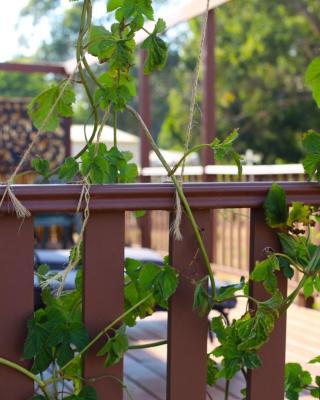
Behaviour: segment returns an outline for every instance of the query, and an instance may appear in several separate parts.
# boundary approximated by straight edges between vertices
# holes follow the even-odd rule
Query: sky
[[[28,0],[10,0],[6,6],[1,8],[0,19],[0,62],[11,61],[16,55],[23,55],[27,56],[33,54],[42,40],[48,37],[48,30],[45,20],[37,26],[33,25],[31,20],[27,18],[23,18],[23,20],[19,20],[19,15],[21,10],[28,2]],[[28,46],[22,46],[19,42],[22,33],[29,32],[28,42]],[[95,10],[95,13],[100,14],[104,12],[105,2],[101,2]],[[63,0],[63,7],[70,7],[70,2],[67,0]],[[178,4],[180,0],[169,0],[170,4]]]

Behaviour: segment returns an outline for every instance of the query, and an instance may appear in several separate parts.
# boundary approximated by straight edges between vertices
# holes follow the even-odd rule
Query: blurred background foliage
[[[304,83],[304,75],[308,64],[313,57],[319,54],[320,37],[320,0],[233,0],[216,11],[216,70],[216,91],[217,135],[222,138],[235,128],[240,128],[240,137],[237,150],[243,153],[249,147],[263,156],[262,162],[299,162],[302,155],[301,134],[311,128],[320,130],[320,114]],[[169,32],[170,52],[167,66],[163,72],[152,75],[152,131],[162,148],[183,149],[188,118],[192,78],[199,50],[202,19],[198,18]],[[51,32],[50,39],[42,42],[32,58],[36,60],[65,61],[73,57],[79,23],[81,4],[75,2],[73,7],[64,12],[60,9],[61,0],[31,0],[21,13],[21,18],[32,18],[35,24],[43,18],[47,19]],[[32,96],[40,90],[48,79],[37,75],[25,75],[0,73],[0,95]],[[202,75],[201,71],[195,118],[192,135],[193,144],[200,142],[201,125]],[[83,98],[77,111],[75,122],[84,122],[87,118],[87,104]],[[132,120],[122,117],[119,123],[120,127],[130,132]],[[165,0],[155,0],[158,6],[169,3]],[[23,40],[28,41],[27,32]]]

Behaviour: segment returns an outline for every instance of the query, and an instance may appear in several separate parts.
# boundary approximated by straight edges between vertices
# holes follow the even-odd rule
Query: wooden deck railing
[[[249,209],[228,208],[230,209],[216,209],[213,221],[214,239],[212,255],[212,260],[218,268],[228,269],[231,274],[238,275],[243,274],[248,270],[249,260],[249,213]],[[132,228],[127,230],[127,242],[134,244],[143,244],[146,239],[146,244],[161,252],[167,251],[168,247],[167,233],[169,216],[162,211],[154,211],[149,214],[148,223],[138,225],[134,218],[130,218],[130,213],[126,220],[126,226]],[[305,181],[306,177],[302,164],[277,164],[273,165],[244,165],[241,182],[282,181]],[[184,177],[185,182],[239,182],[237,166],[231,165],[209,165],[204,168],[200,166],[185,166]],[[149,167],[143,169],[141,173],[143,178],[153,183],[159,183],[169,181],[164,167]]]
[[[90,204],[91,216],[86,232],[84,247],[84,320],[91,336],[123,312],[123,299],[124,216],[126,210],[144,209],[149,210],[159,209],[171,212],[174,208],[174,187],[169,184],[139,184],[92,187]],[[206,361],[207,321],[192,311],[193,287],[190,283],[190,277],[197,279],[206,274],[202,261],[197,251],[196,244],[189,224],[184,218],[182,222],[183,242],[178,242],[170,238],[170,256],[172,265],[180,271],[180,286],[172,299],[169,311],[168,338],[168,357],[167,400],[204,400],[206,395]],[[3,206],[0,216],[0,266],[1,270],[0,291],[0,356],[22,363],[21,358],[23,344],[26,333],[26,322],[33,312],[33,218],[19,221],[12,212],[11,204],[7,202]],[[276,234],[266,226],[262,206],[270,184],[259,183],[201,184],[185,184],[185,192],[204,237],[207,250],[212,245],[211,218],[212,208],[251,208],[250,251],[250,268],[263,256],[263,249],[267,246],[278,247]],[[278,323],[271,339],[261,352],[263,367],[249,373],[248,400],[284,400],[284,374],[286,331],[286,320],[284,316]],[[13,191],[31,212],[72,211],[76,209],[82,187],[74,185],[54,186],[16,186]],[[0,366],[0,398],[18,400],[31,398],[33,393],[33,383],[16,372]],[[289,201],[301,201],[317,205],[320,199],[320,188],[317,184],[295,183],[283,183]],[[121,400],[123,395],[121,387],[114,379],[96,381],[95,385],[100,399]],[[84,376],[90,377],[106,374],[102,361],[95,356],[95,348],[84,359]],[[106,371],[122,380],[123,367],[120,363]],[[266,294],[260,285],[252,285],[250,291],[259,298],[264,298]],[[279,277],[280,290],[285,293],[287,289],[286,279]],[[3,186],[0,190],[0,197],[3,193]]]

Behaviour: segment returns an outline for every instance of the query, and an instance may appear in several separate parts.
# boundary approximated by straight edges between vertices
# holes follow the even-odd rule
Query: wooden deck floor
[[[123,399],[128,400],[166,400],[166,346],[162,346],[149,349],[139,350],[131,350],[125,358],[125,380],[130,396],[126,392]],[[303,308],[294,305],[290,310],[288,315],[287,334],[287,361],[300,363],[313,374],[320,373],[319,364],[308,364],[308,361],[320,353],[320,312]],[[153,316],[139,322],[137,326],[129,330],[130,342],[134,342],[138,344],[165,339],[167,334],[167,316],[165,312],[157,312]],[[240,390],[244,387],[244,381],[240,375],[233,380],[231,387],[231,393],[228,400],[235,400],[241,398],[239,394]],[[223,382],[220,382],[217,387],[208,389],[211,395],[214,400],[223,400]],[[243,305],[239,304],[237,308],[231,313],[231,318],[239,316],[243,311]],[[300,398],[306,400],[312,399],[306,395]],[[207,346],[211,346],[209,342]]]

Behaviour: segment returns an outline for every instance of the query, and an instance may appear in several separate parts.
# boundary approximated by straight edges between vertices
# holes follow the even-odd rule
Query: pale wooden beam
[[[175,26],[181,23],[189,20],[205,13],[207,8],[207,0],[191,0],[187,4],[169,9],[167,8],[161,13],[159,13],[159,17],[161,17],[165,20],[167,25],[167,29],[173,28]],[[230,1],[231,0],[210,0],[209,5],[209,10],[216,8]],[[147,37],[147,33],[142,30],[136,34],[135,39],[137,44],[139,44]],[[153,30],[155,23],[150,21],[145,27],[149,32]]]

